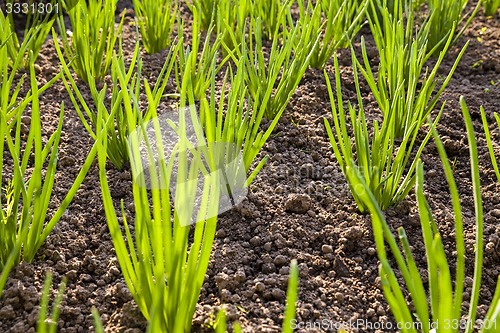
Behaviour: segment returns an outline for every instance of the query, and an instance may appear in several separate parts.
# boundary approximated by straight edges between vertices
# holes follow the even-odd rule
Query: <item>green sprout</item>
[[[466,126],[469,145],[475,213],[475,229],[476,233],[474,271],[471,297],[468,308],[466,325],[446,325],[450,323],[461,323],[462,314],[466,255],[465,251],[464,230],[459,194],[445,150],[433,124],[431,124],[431,129],[445,173],[450,190],[455,221],[456,255],[456,271],[452,274],[438,226],[434,220],[424,192],[423,165],[419,159],[417,166],[416,194],[427,261],[427,272],[428,288],[424,284],[412,253],[410,244],[403,227],[398,228],[399,245],[386,220],[376,199],[356,167],[349,174],[351,178],[350,182],[358,189],[358,194],[368,206],[371,216],[377,251],[380,262],[380,276],[385,297],[397,322],[404,323],[402,332],[463,332],[476,332],[475,328],[482,272],[483,254],[483,213],[480,186],[478,156],[472,121],[465,101],[462,96],[460,101]],[[498,332],[497,324],[500,313],[500,282],[497,287],[490,306],[479,332]],[[386,248],[387,244],[405,283],[406,290],[404,290],[394,271]]]
[[[333,120],[333,130],[328,120],[324,119],[326,130],[336,158],[344,174],[348,181],[351,193],[357,204],[358,208],[361,212],[366,212],[368,207],[363,197],[358,195],[355,184],[351,183],[352,177],[348,174],[356,168],[361,173],[363,180],[370,189],[377,202],[383,210],[403,200],[412,188],[415,182],[415,173],[416,163],[431,135],[430,131],[425,137],[417,150],[413,151],[416,143],[417,131],[413,128],[418,125],[414,122],[410,130],[406,131],[400,143],[396,143],[395,127],[396,113],[391,113],[380,125],[378,121],[373,121],[373,135],[371,135],[365,116],[355,58],[353,53],[354,78],[357,94],[359,111],[349,102],[347,112],[344,108],[341,87],[338,59],[334,55],[335,77],[335,83],[337,90],[336,101],[334,96],[329,78],[325,70],[325,76],[331,104]],[[347,129],[348,122],[353,129],[353,134],[349,133]],[[351,137],[354,137],[354,147],[351,143]],[[444,103],[440,113],[441,114],[444,107]]]
[[[71,6],[71,0],[69,0],[65,3],[71,24],[71,31],[67,31],[62,14],[58,17],[57,21],[65,56],[70,61],[70,65],[78,76],[80,78],[89,84],[92,80],[101,81],[109,72],[114,54],[114,49],[118,38],[121,34],[125,11],[123,14],[117,29],[115,29],[115,13],[117,0],[96,0],[84,1],[78,1],[75,6]],[[71,36],[70,40],[67,35]]]
[[[169,47],[171,43],[171,35],[177,14],[178,5],[176,0],[133,0],[133,4],[142,38],[142,42],[147,53],[152,54],[159,52]]]

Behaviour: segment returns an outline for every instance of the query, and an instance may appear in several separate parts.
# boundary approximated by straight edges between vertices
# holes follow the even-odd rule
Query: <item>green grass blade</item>
[[[483,213],[480,184],[479,167],[477,148],[472,121],[465,100],[462,95],[460,102],[467,131],[467,136],[469,144],[469,149],[470,155],[474,202],[476,222],[475,260],[473,281],[470,305],[468,316],[470,323],[475,323],[477,307],[479,296],[483,263]],[[471,332],[473,328],[472,325],[468,325],[466,332]]]
[[[293,322],[296,316],[296,304],[298,296],[298,268],[296,259],[291,261],[290,268],[290,273],[287,291],[286,305],[285,316],[283,320],[283,324],[282,333],[289,333],[293,332]]]
[[[486,118],[485,112],[482,106],[480,108],[481,117],[485,134],[486,139],[489,153],[493,168],[498,181],[500,182],[500,172],[495,155],[492,142],[491,137]]]

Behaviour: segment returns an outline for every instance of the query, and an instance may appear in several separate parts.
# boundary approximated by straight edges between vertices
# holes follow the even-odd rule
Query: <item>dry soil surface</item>
[[[270,159],[250,187],[248,197],[238,206],[220,216],[211,261],[193,321],[193,331],[208,331],[220,306],[227,307],[229,321],[239,320],[246,332],[279,332],[283,317],[289,265],[291,259],[298,259],[300,274],[299,299],[297,313],[298,332],[332,332],[340,325],[361,321],[362,325],[346,326],[352,332],[391,332],[396,330],[378,278],[378,263],[369,216],[358,213],[346,182],[335,159],[323,125],[323,117],[332,118],[323,71],[308,69],[277,127],[259,156],[269,155]],[[65,275],[68,284],[62,305],[59,326],[59,332],[93,332],[92,306],[98,308],[107,332],[144,332],[146,325],[122,278],[104,216],[97,167],[95,163],[70,207],[31,263],[22,263],[12,271],[0,303],[0,332],[34,332],[41,289],[47,270],[55,273],[54,289]],[[478,108],[483,104],[490,124],[494,123],[493,112],[500,110],[500,15],[486,19],[481,11],[458,43],[447,56],[439,73],[444,78],[465,41],[470,39],[470,44],[442,98],[446,105],[438,128],[454,170],[463,206],[467,259],[467,275],[464,308],[471,292],[474,250],[474,211],[467,139],[458,101],[463,94],[471,110],[478,139],[482,191],[485,216],[485,255],[483,281],[480,298],[479,318],[483,317],[493,296],[500,260],[500,185],[496,179],[490,162]],[[65,102],[65,113],[52,210],[57,207],[74,180],[93,142],[79,119],[60,80],[41,96],[42,118],[46,135],[54,130],[61,104]],[[434,143],[430,143],[424,152],[426,194],[452,262],[454,253],[454,224],[448,189]],[[418,265],[425,274],[426,262],[414,192],[402,202],[385,213],[391,227],[404,226],[410,238]],[[108,177],[116,205],[123,199],[128,217],[133,214],[130,170],[118,171],[109,165]],[[59,64],[51,39],[44,46],[37,61],[39,82],[44,83],[57,73]],[[339,51],[344,97],[355,101],[355,90],[349,51]],[[158,75],[167,52],[144,57],[146,77]],[[368,88],[365,84],[362,89],[369,119],[380,117]],[[128,10],[124,33],[128,45],[133,46],[135,29],[130,26],[134,11]],[[366,35],[371,62],[376,66],[376,52],[368,29],[364,28],[360,35]],[[167,87],[168,94],[176,91],[173,80]],[[333,77],[333,68],[331,60],[325,69]],[[500,134],[495,129],[493,137],[500,144]]]

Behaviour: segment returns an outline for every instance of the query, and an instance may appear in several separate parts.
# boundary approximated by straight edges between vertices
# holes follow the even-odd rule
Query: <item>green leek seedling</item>
[[[179,112],[179,124],[167,119],[167,123],[181,139],[177,142],[162,141],[164,128],[160,124],[153,108],[150,121],[153,125],[154,139],[149,138],[144,121],[139,119],[137,134],[131,136],[129,140],[135,209],[135,242],[133,242],[127,219],[123,217],[125,234],[122,234],[112,201],[106,177],[107,128],[101,121],[98,130],[100,178],[103,197],[108,224],[121,268],[128,286],[141,311],[153,327],[162,331],[173,332],[189,332],[194,311],[207,268],[214,237],[220,197],[227,190],[221,185],[228,182],[222,178],[236,174],[230,165],[226,164],[247,139],[249,153],[254,154],[255,143],[261,147],[271,132],[258,133],[261,116],[244,113],[242,108],[245,104],[244,66],[238,66],[237,74],[231,80],[231,88],[227,98],[227,111],[224,118],[224,100],[226,94],[222,92],[218,112],[215,112],[215,73],[211,73],[211,90],[210,103],[205,96],[200,102],[199,117],[194,108],[194,94],[190,65],[187,61],[181,88],[180,108],[188,112]],[[122,90],[122,97],[127,115],[135,114],[132,108],[138,108],[138,100],[132,91]],[[195,200],[197,177],[200,172],[204,175],[199,200]],[[187,139],[188,133],[188,115],[190,120],[189,133],[196,136],[197,144]],[[147,154],[147,172],[149,179],[145,178],[143,155]],[[141,150],[138,142],[146,140],[146,148]],[[120,82],[125,82],[125,75],[119,72]],[[219,150],[219,142],[230,149]],[[174,202],[173,212],[170,203],[172,198]],[[245,62],[246,58],[240,58],[241,65]],[[190,229],[194,234],[190,242]],[[240,170],[242,165],[238,163],[236,168]],[[171,152],[169,156],[165,156],[165,151]],[[147,94],[149,101],[153,94]],[[220,172],[222,166],[227,172]],[[261,162],[256,170],[263,166]],[[237,183],[241,187],[247,184]],[[194,227],[188,226],[195,222]]]
[[[500,182],[500,172],[494,150],[493,144],[488,126],[488,125],[485,112],[482,106],[480,108],[481,116],[485,133],[485,135],[492,164],[492,165],[494,169],[497,180]],[[499,129],[500,129],[500,117],[498,113],[494,113],[494,117],[496,121],[496,123]]]
[[[287,292],[286,305],[285,310],[285,314],[282,327],[282,333],[292,333],[294,330],[293,325],[296,315],[296,304],[298,297],[298,281],[299,273],[297,264],[297,260],[293,259],[290,265],[290,275],[288,283]]]
[[[239,48],[244,39],[248,18],[252,9],[251,4],[251,0],[237,0],[237,5],[230,1],[219,1],[217,8],[217,19],[216,24],[217,34],[221,35],[222,45],[222,54],[227,55],[233,53]]]
[[[283,111],[284,107],[270,121],[265,131],[260,128],[266,112],[272,89],[267,88],[266,93],[262,100],[252,100],[245,76],[248,75],[249,56],[244,42],[242,52],[235,65],[236,71],[229,65],[222,82],[220,98],[216,98],[216,90],[215,71],[211,72],[209,97],[200,99],[200,119],[206,136],[217,142],[225,142],[235,145],[236,152],[241,150],[246,173],[249,171],[262,148],[277,124]],[[187,76],[185,80],[187,89],[181,91],[181,108],[194,103],[193,89],[189,87],[193,84]],[[266,157],[260,161],[248,177],[245,187],[249,185],[268,159]],[[284,83],[280,82],[277,89],[283,90]]]
[[[463,12],[470,0],[428,0],[428,5],[430,14],[430,18],[427,23],[430,27],[428,39],[427,49],[433,56],[438,54],[443,49],[444,45],[442,41],[451,38],[454,44],[459,39],[476,15],[481,5],[481,1],[478,2],[473,11],[469,14],[464,15]],[[456,31],[461,26],[460,31]]]
[[[14,80],[18,65],[20,64],[21,57],[14,63],[14,67],[10,68],[8,60],[8,48],[4,42],[0,46],[0,241],[0,297],[2,292],[10,271],[18,262],[24,240],[26,239],[26,230],[21,237],[16,237],[16,231],[17,215],[13,217],[14,212],[17,212],[17,205],[21,200],[24,193],[22,193],[22,186],[15,186],[14,181],[16,177],[4,183],[2,179],[2,174],[4,159],[4,154],[7,150],[12,158],[13,154],[10,150],[12,147],[12,131],[15,132],[15,146],[19,148],[20,142],[20,131],[23,126],[20,121],[21,117],[27,106],[34,98],[38,100],[38,95],[48,88],[53,82],[59,78],[59,74],[42,87],[36,90],[34,95],[30,89],[23,100],[18,101],[19,94],[24,81],[24,75],[19,81],[17,85],[14,85]],[[11,144],[5,147],[5,139],[10,138]],[[47,148],[51,145],[49,141]]]
[[[39,89],[36,82],[34,66],[32,61],[30,65],[31,97],[31,120],[29,132],[26,139],[21,136],[23,108],[16,112],[12,120],[15,125],[11,129],[7,120],[6,113],[3,108],[0,117],[0,183],[5,190],[5,202],[0,195],[0,268],[2,272],[0,279],[0,290],[6,280],[8,271],[22,259],[31,262],[38,250],[66,210],[84,179],[96,154],[96,146],[92,149],[83,166],[68,193],[50,220],[46,223],[47,212],[52,193],[57,160],[58,146],[61,135],[64,110],[64,105],[61,106],[59,124],[56,130],[49,138],[44,146],[42,146],[42,136],[39,101]],[[13,161],[20,161],[13,165],[13,177],[5,183],[2,176],[4,150],[8,152]],[[28,179],[27,170],[29,163],[34,163]],[[22,141],[27,142],[21,150]],[[11,130],[15,132],[11,137]]]
[[[233,145],[234,151],[228,153],[228,159],[233,160],[235,155],[241,151],[244,167],[244,174],[248,172],[258,154],[277,123],[278,117],[269,127],[265,133],[260,130],[260,126],[263,116],[263,109],[259,112],[251,112],[247,105],[248,95],[244,80],[245,70],[244,64],[246,60],[243,56],[237,64],[237,71],[233,74],[231,66],[227,70],[222,83],[222,88],[219,101],[215,96],[215,73],[212,72],[209,98],[203,98],[200,102],[200,118],[205,134],[212,142],[224,142]],[[190,93],[191,89],[188,88],[181,92],[181,108],[194,103],[194,96]],[[263,166],[267,159],[263,159],[248,178],[244,187],[247,187]],[[237,175],[239,170],[232,170],[231,175]],[[187,88],[192,83],[187,80]],[[231,80],[228,85],[228,75]],[[238,163],[235,167],[239,167]]]
[[[43,19],[38,11],[34,14],[30,12],[27,16],[27,20],[23,35],[22,42],[20,42],[16,33],[14,26],[14,22],[13,13],[11,12],[5,16],[1,10],[0,12],[0,44],[2,44],[6,41],[9,57],[8,62],[12,69],[21,67],[26,68],[29,66],[30,57],[34,61],[37,57],[43,44],[46,40],[55,19],[55,15],[46,15]]]
[[[202,162],[197,156],[204,152],[192,147],[186,135],[186,121],[184,113],[180,113],[179,125],[169,123],[179,136],[179,140],[168,159],[163,149],[162,131],[154,109],[150,122],[153,124],[156,146],[149,140],[144,123],[139,119],[138,131],[130,136],[129,145],[133,177],[133,189],[135,209],[135,235],[133,239],[122,204],[123,226],[126,234],[122,233],[115,211],[106,177],[107,128],[101,120],[98,130],[100,180],[105,211],[115,250],[126,282],[141,312],[149,321],[154,315],[156,327],[160,327],[160,332],[189,332],[196,305],[207,268],[215,235],[220,181],[210,150],[207,158]],[[122,96],[129,121],[132,117],[132,108],[138,108],[133,91],[122,90]],[[150,189],[145,186],[146,182],[139,144],[141,139],[146,141]],[[196,210],[195,194],[198,183],[189,180],[196,179],[200,171],[203,173],[201,204]],[[198,142],[204,142],[201,128],[193,121]],[[189,108],[190,119],[197,119],[194,109]],[[168,191],[172,181],[176,186],[172,194]],[[120,82],[126,81],[124,75],[120,73]],[[171,206],[171,197],[175,204],[172,212]],[[194,158],[190,162],[188,154],[193,154]],[[176,161],[176,176],[172,175]],[[198,222],[191,228],[193,220]],[[209,173],[205,170],[208,163]],[[205,147],[211,147],[208,141]],[[191,229],[193,233],[190,241]]]
[[[235,17],[239,16],[238,20],[245,20],[249,14],[255,21],[258,17],[262,22],[263,27],[262,29],[264,38],[271,40],[280,34],[279,29],[286,22],[286,17],[290,11],[293,0],[270,0],[266,1],[250,0],[222,0],[218,1],[210,0],[192,0],[192,2],[186,2],[194,17],[194,21],[199,21],[201,29],[207,31],[210,27],[215,26],[225,31],[226,27],[219,24],[225,20],[230,27],[236,22]],[[244,12],[244,17],[240,15]],[[284,15],[279,14],[284,13]]]
[[[53,303],[52,310],[52,314],[50,318],[47,318],[47,314],[48,308],[50,287],[52,283],[52,273],[48,272],[46,276],[41,298],[37,324],[37,333],[53,333],[57,332],[58,321],[62,299],[66,285],[66,279],[64,278],[60,285],[55,299]]]
[[[452,35],[443,41],[442,50],[433,68],[430,72],[424,67],[434,49],[427,53],[427,41],[429,36],[430,26],[427,22],[418,30],[413,19],[414,14],[411,6],[408,1],[394,0],[394,13],[391,14],[387,8],[379,7],[381,21],[378,16],[369,17],[369,22],[379,54],[378,72],[376,76],[372,73],[364,41],[362,37],[362,47],[363,65],[356,59],[357,65],[366,80],[383,115],[384,120],[394,117],[392,132],[396,138],[402,138],[410,131],[417,132],[437,104],[442,93],[449,82],[457,66],[467,47],[468,43],[461,50],[448,74],[438,89],[438,70],[452,42]],[[375,3],[371,2],[372,8],[374,10]],[[434,20],[432,15],[429,20]]]
[[[413,122],[410,129],[406,131],[400,143],[396,143],[394,129],[394,123],[396,119],[396,113],[391,113],[389,118],[384,119],[380,125],[378,121],[373,121],[373,133],[372,135],[366,122],[354,52],[352,54],[353,61],[354,78],[357,94],[359,111],[350,103],[348,103],[348,115],[344,108],[341,89],[340,72],[337,56],[334,56],[335,75],[335,83],[337,91],[337,100],[335,101],[330,81],[325,70],[326,81],[331,104],[334,127],[334,132],[328,121],[324,119],[325,126],[336,158],[343,172],[349,183],[350,190],[361,212],[366,212],[368,206],[363,197],[358,195],[355,185],[350,181],[352,177],[348,174],[356,168],[361,173],[363,180],[370,189],[377,202],[383,210],[403,200],[412,188],[415,182],[415,173],[416,163],[431,134],[430,131],[421,143],[418,149],[414,151],[418,131],[414,129],[418,123]],[[350,134],[347,130],[348,121],[352,127],[354,133]],[[354,148],[351,143],[351,137],[354,137]],[[444,103],[440,115],[444,107]]]
[[[264,52],[263,46],[262,23],[260,18],[252,19],[247,40],[241,43],[242,51],[237,51],[239,58],[243,54],[247,54],[245,66],[246,70],[245,80],[252,98],[253,110],[259,112],[262,107],[265,118],[269,120],[275,119],[281,115],[309,65],[311,57],[319,41],[319,36],[315,36],[313,24],[303,30],[301,21],[289,27],[283,26],[282,42],[274,37],[268,57]],[[297,45],[296,41],[300,41]]]
[[[187,6],[193,14],[193,20],[200,22],[201,29],[207,31],[213,24],[216,20],[215,16],[217,9],[217,5],[221,2],[226,2],[229,0],[219,0],[221,1],[213,0],[193,0],[190,2],[186,2]]]
[[[441,159],[450,190],[455,221],[456,255],[456,272],[452,274],[449,263],[438,227],[433,218],[424,191],[422,162],[418,160],[417,171],[416,193],[427,260],[428,291],[423,282],[423,278],[415,262],[408,239],[402,226],[398,230],[399,246],[373,194],[357,168],[350,170],[351,183],[358,189],[358,194],[367,205],[371,214],[373,228],[380,265],[380,276],[385,297],[397,322],[402,324],[403,332],[435,332],[463,332],[470,333],[476,331],[486,333],[498,332],[498,321],[500,317],[500,277],[497,277],[497,286],[490,308],[482,322],[478,328],[477,313],[482,271],[483,253],[483,213],[481,197],[477,147],[471,118],[463,96],[460,101],[466,126],[469,145],[476,223],[475,258],[472,291],[466,320],[462,319],[465,266],[466,260],[463,221],[458,190],[453,175],[444,147],[433,125],[431,130]],[[390,263],[386,249],[386,242],[405,282],[408,294],[403,289]],[[408,305],[407,294],[412,303]]]
[[[318,8],[315,10],[309,1],[306,9],[303,1],[298,1],[300,9],[300,15],[304,17],[300,22],[306,29],[308,25],[313,25],[316,34],[322,34],[319,42],[311,57],[310,64],[311,67],[320,69],[324,67],[326,63],[337,49],[348,47],[352,39],[362,27],[366,9],[368,5],[368,0],[358,2],[357,0],[351,1],[337,1],[323,0],[317,4]]]
[[[0,84],[0,107],[3,117],[5,117],[5,121],[9,128],[11,128],[16,124],[12,120],[16,118],[18,112],[22,112],[26,106],[25,102],[21,105],[18,101],[18,97],[22,86],[24,82],[25,76],[22,76],[16,86],[14,81],[17,70],[21,64],[21,59],[19,58],[13,63],[9,63],[9,54],[10,50],[7,44],[11,41],[12,33],[6,34],[10,31],[4,30],[5,34],[0,31],[0,73],[1,77]],[[2,14],[0,11],[0,25],[1,23]],[[29,91],[27,98],[32,94]]]
[[[293,332],[294,321],[296,317],[296,305],[298,293],[298,287],[299,275],[297,262],[294,258],[290,265],[290,273],[288,282],[286,303],[285,310],[285,317],[283,321],[282,330],[283,333],[289,333]],[[162,317],[160,301],[161,303],[163,296],[160,290],[152,295],[154,304],[152,313],[148,323],[147,333],[162,332]],[[226,333],[228,330],[225,309],[220,309],[217,314],[214,327],[216,333]],[[93,308],[92,311],[97,333],[103,333],[104,331],[97,309]],[[241,333],[242,331],[240,324],[238,322],[234,322],[232,327],[234,333]]]
[[[500,6],[500,0],[483,0],[484,11],[486,16],[494,16],[498,10],[498,9]]]
[[[207,268],[214,239],[219,203],[221,178],[218,171],[220,155],[213,137],[205,136],[193,106],[187,107],[187,113],[179,112],[179,123],[167,120],[166,124],[171,131],[167,134],[156,113],[156,107],[150,108],[147,119],[143,118],[139,111],[137,88],[133,86],[121,91],[128,127],[137,129],[129,135],[128,148],[133,178],[133,189],[135,208],[135,235],[133,240],[122,208],[124,234],[122,234],[114,208],[106,177],[107,133],[108,129],[99,110],[98,134],[100,178],[103,200],[109,227],[119,262],[126,282],[140,310],[147,319],[155,318],[154,325],[164,332],[189,332],[193,315]],[[181,105],[189,93],[192,98],[190,62],[182,80]],[[188,137],[188,124],[194,127],[193,135],[198,139],[196,146]],[[154,94],[146,87],[146,95],[150,105],[156,105]],[[120,86],[126,86],[126,73],[118,71]],[[172,144],[173,132],[180,138]],[[166,157],[165,147],[173,148]],[[147,169],[144,168],[144,153],[146,157]],[[163,142],[164,134],[170,138]],[[175,203],[171,210],[171,198]],[[196,221],[193,229],[189,226]],[[154,136],[150,138],[151,130]]]
[[[171,35],[177,14],[177,9],[178,7],[177,0],[163,0],[159,1],[155,0],[133,0],[133,4],[142,38],[142,42],[147,53],[152,54],[159,52],[169,47],[171,43]]]
[[[10,65],[11,68],[18,68],[22,65],[22,61],[19,57],[19,51],[16,46],[17,46],[15,40],[17,39],[17,35],[15,38],[15,31],[11,22],[8,15],[6,17],[0,9],[0,45],[7,53],[5,59],[1,59],[5,62]],[[23,55],[27,48],[26,43],[22,51]]]
[[[98,310],[93,306],[91,310],[92,315],[94,322],[95,329],[95,333],[103,333],[105,332],[104,329]]]
[[[108,139],[108,157],[112,163],[118,170],[122,170],[128,162],[127,141],[128,135],[135,130],[135,125],[130,129],[124,109],[121,90],[132,86],[138,100],[140,91],[142,66],[139,43],[137,43],[127,71],[125,67],[125,60],[120,39],[119,52],[113,59],[111,74],[112,81],[111,90],[111,101],[109,107],[105,101],[105,95],[109,92],[106,83],[102,89],[98,90],[92,77],[89,83],[95,106],[90,106],[84,98],[70,72],[59,46],[55,44],[56,51],[62,64],[63,82],[75,109],[84,126],[94,140],[96,138],[95,130],[99,120],[97,116],[99,109],[106,123],[111,117],[114,120],[109,122]],[[152,90],[146,80],[144,81],[145,89],[152,91],[154,104],[148,106],[149,110],[157,107],[164,93],[168,79],[173,69],[177,54],[181,46],[179,42],[170,50],[156,82]],[[123,72],[125,77],[124,86],[119,84],[119,72]]]
[[[12,129],[15,124],[15,120],[18,113],[22,113],[28,104],[32,101],[33,97],[30,90],[21,101],[19,95],[25,79],[26,75],[22,76],[14,86],[16,74],[19,68],[23,66],[24,56],[20,56],[12,55],[13,47],[8,45],[13,42],[14,32],[10,31],[9,23],[6,30],[2,30],[5,21],[2,21],[2,14],[0,11],[0,109],[9,128]],[[50,87],[53,83],[59,79],[60,75],[59,73],[37,90],[40,94]],[[19,50],[19,55],[24,55],[29,45],[28,43],[22,43]],[[35,60],[35,55],[31,54],[31,59]],[[15,59],[13,62],[9,59]]]
[[[247,54],[243,53],[236,65],[236,73],[229,65],[222,82],[220,98],[216,98],[215,91],[216,87],[215,70],[211,72],[209,96],[201,99],[199,105],[199,115],[204,134],[210,142],[224,143],[225,154],[218,156],[225,159],[216,162],[220,166],[224,165],[226,172],[223,176],[225,184],[231,183],[231,187],[226,191],[222,190],[222,194],[232,196],[233,206],[244,191],[246,195],[246,189],[266,162],[267,157],[259,161],[248,177],[246,177],[258,154],[274,129],[280,117],[274,118],[265,131],[261,130],[260,126],[264,116],[265,108],[252,109],[253,105],[248,103],[249,96],[245,81]],[[190,67],[192,63],[187,63],[187,67],[182,80],[183,86],[180,96],[180,108],[183,109],[195,104],[195,98]]]
[[[262,27],[261,29],[263,37],[268,40],[273,40],[278,38],[280,34],[280,28],[286,24],[286,17],[290,14],[290,10],[293,0],[270,0],[264,1],[256,0],[252,0],[251,7],[251,16],[254,21],[260,20]]]
[[[115,29],[115,13],[117,0],[91,0],[87,1],[78,1],[75,7],[69,6],[68,14],[71,22],[71,31],[67,32],[62,14],[57,20],[63,46],[64,54],[70,62],[71,66],[79,78],[89,83],[91,79],[99,81],[103,79],[109,72],[114,54],[113,52],[118,38],[121,34],[124,17],[124,12],[117,29]],[[71,43],[68,37],[69,34],[71,37]]]
[[[175,78],[179,92],[183,84],[182,80],[186,77],[186,72],[189,67],[189,74],[193,91],[196,99],[201,99],[205,97],[210,85],[210,78],[213,72],[218,73],[222,67],[230,57],[226,56],[217,66],[217,55],[221,46],[222,34],[217,34],[213,44],[210,43],[211,36],[213,29],[213,25],[209,28],[204,41],[200,52],[201,36],[201,23],[199,15],[195,15],[195,20],[193,21],[192,34],[192,41],[191,46],[185,49],[181,47],[179,51],[179,60],[176,64],[175,69]],[[181,22],[178,32],[179,43],[182,44],[184,40],[183,25]],[[197,8],[193,11],[197,14]]]

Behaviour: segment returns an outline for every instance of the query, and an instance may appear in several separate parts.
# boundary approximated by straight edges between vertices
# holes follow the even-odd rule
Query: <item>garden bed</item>
[[[297,332],[334,332],[343,323],[350,332],[391,332],[397,330],[380,286],[377,255],[369,215],[360,215],[350,194],[348,186],[335,158],[323,124],[323,117],[331,118],[330,104],[323,71],[308,69],[279,122],[260,154],[271,157],[250,187],[247,198],[239,205],[219,217],[211,260],[193,321],[193,332],[208,331],[213,325],[217,311],[223,305],[227,308],[228,322],[239,321],[245,332],[280,332],[283,318],[290,261],[297,258],[300,273],[297,318]],[[106,222],[100,190],[98,166],[95,162],[72,203],[31,264],[22,263],[11,272],[0,303],[0,332],[34,332],[41,289],[47,271],[53,271],[55,287],[65,275],[68,279],[59,321],[59,332],[88,332],[94,325],[90,311],[93,305],[97,308],[107,332],[144,332],[147,324],[134,302],[122,277]],[[492,299],[500,266],[500,185],[491,166],[478,106],[483,105],[489,121],[500,108],[500,16],[485,18],[481,10],[463,36],[447,55],[440,71],[443,76],[447,74],[461,47],[469,38],[470,44],[442,97],[446,104],[438,129],[454,171],[462,201],[467,256],[464,301],[468,302],[471,291],[474,250],[474,208],[467,137],[458,99],[463,94],[471,111],[478,140],[485,227],[484,231],[485,251],[483,282],[479,302],[478,317],[483,318]],[[66,105],[56,178],[54,208],[58,205],[73,182],[93,143],[74,110],[65,88],[60,80],[41,95],[42,122],[45,134],[56,130],[61,102]],[[426,193],[449,257],[453,258],[454,244],[453,213],[445,177],[434,143],[430,142],[423,152]],[[424,268],[426,260],[414,190],[404,201],[386,212],[387,222],[394,228],[405,226],[418,266]],[[127,216],[133,216],[132,176],[129,168],[119,172],[110,164],[107,173],[112,195],[116,203],[123,199]],[[52,41],[47,40],[37,61],[37,79],[41,85],[59,72],[59,62]],[[356,96],[349,50],[339,50],[344,97],[354,101]],[[155,78],[161,70],[167,50],[154,55],[144,55],[144,76]],[[123,32],[124,42],[132,48],[136,37],[132,11],[128,9]],[[373,119],[378,110],[367,85],[362,91],[369,120]],[[367,37],[368,55],[374,63],[378,54],[366,26],[357,36],[355,46],[359,47],[359,36]],[[167,85],[166,93],[175,93],[174,80]],[[333,77],[333,63],[330,59],[325,70]],[[493,141],[500,142],[499,131],[493,131]],[[91,99],[89,90],[81,87],[85,98]],[[183,16],[191,15],[184,7]]]

